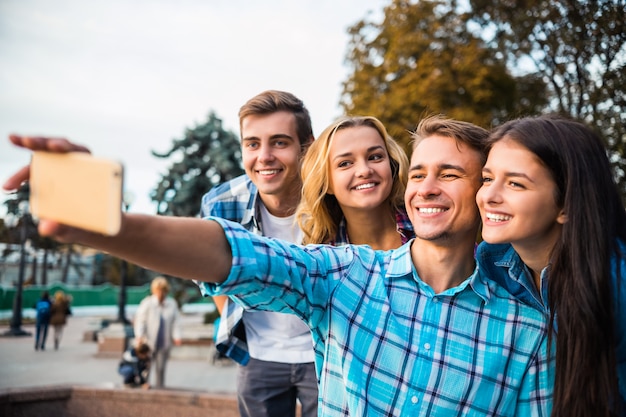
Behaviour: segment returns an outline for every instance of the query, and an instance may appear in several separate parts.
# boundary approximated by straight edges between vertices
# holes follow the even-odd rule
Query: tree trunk
[[[62,275],[61,280],[64,284],[68,283],[69,268],[70,268],[72,252],[72,247],[68,245],[68,249],[66,253],[65,260],[63,267]]]
[[[47,286],[47,282],[48,262],[48,248],[44,248],[43,264],[42,267],[43,267],[41,277],[41,285],[43,286]]]
[[[31,267],[31,274],[29,278],[29,282],[30,280],[33,286],[37,284],[37,265],[38,267],[37,255],[36,250],[33,255]]]

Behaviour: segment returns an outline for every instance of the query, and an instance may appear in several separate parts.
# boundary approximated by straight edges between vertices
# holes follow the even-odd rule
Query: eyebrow
[[[367,149],[367,153],[370,153],[377,150],[384,150],[384,147],[380,145],[375,145],[377,146],[373,146]],[[354,153],[352,152],[345,152],[347,153],[340,154],[336,156],[332,159],[334,160],[352,155]]]
[[[295,140],[292,136],[284,133],[279,133],[277,134],[272,135],[268,138],[271,140],[280,139],[284,139]],[[243,138],[242,137],[242,141],[249,141],[260,140],[260,138],[256,136],[248,136]]]
[[[535,182],[529,176],[524,173],[510,171],[506,171],[504,176],[507,178],[523,178],[533,183]],[[488,168],[484,167],[481,172],[492,173],[492,171]]]
[[[466,170],[462,167],[458,165],[448,164],[442,164],[438,165],[439,170],[455,170],[466,174]],[[423,164],[417,164],[411,167],[410,166],[409,171],[425,169]]]

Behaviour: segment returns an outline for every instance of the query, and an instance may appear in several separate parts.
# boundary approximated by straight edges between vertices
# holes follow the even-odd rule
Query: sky
[[[148,197],[171,162],[152,156],[151,151],[162,152],[170,149],[173,140],[182,138],[186,129],[205,122],[210,110],[223,120],[226,129],[239,133],[238,110],[252,96],[269,89],[289,91],[303,100],[311,114],[315,136],[342,113],[339,104],[342,82],[347,79],[348,69],[344,64],[348,42],[347,28],[363,18],[379,19],[388,0],[111,0],[104,1],[64,0],[0,0],[0,182],[29,161],[29,152],[12,146],[7,138],[10,133],[64,137],[89,147],[94,155],[123,162],[125,169],[125,191],[134,196],[129,212],[155,213],[157,207]]]

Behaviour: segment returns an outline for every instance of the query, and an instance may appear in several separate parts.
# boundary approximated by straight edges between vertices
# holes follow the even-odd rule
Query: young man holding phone
[[[474,255],[475,238],[480,221],[474,195],[480,186],[486,131],[468,123],[435,117],[419,122],[404,201],[417,237],[398,249],[380,252],[365,246],[296,245],[252,234],[236,223],[219,218],[202,219],[124,214],[122,231],[112,237],[65,226],[53,221],[40,221],[39,233],[64,241],[79,242],[151,268],[199,282],[206,294],[231,294],[249,308],[295,314],[308,324],[324,358],[320,375],[320,414],[330,416],[358,415],[429,416],[469,415],[476,416],[546,416],[551,410],[553,363],[548,356],[546,317],[518,300],[475,268]],[[39,150],[72,150],[71,142],[11,136],[16,145]],[[14,189],[29,176],[24,169],[5,182],[4,189]]]

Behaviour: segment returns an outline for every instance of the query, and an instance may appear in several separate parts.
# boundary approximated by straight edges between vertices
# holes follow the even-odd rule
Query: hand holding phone
[[[123,183],[123,166],[118,162],[93,156],[83,152],[58,153],[39,151],[34,151],[32,158],[30,172],[30,202],[32,214],[38,217],[56,221],[63,224],[107,235],[114,235],[119,232],[121,225]]]

